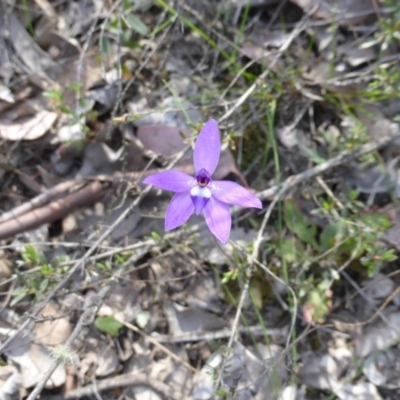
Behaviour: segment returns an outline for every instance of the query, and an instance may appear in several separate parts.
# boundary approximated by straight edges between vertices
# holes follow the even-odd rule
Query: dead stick
[[[8,220],[17,218],[23,214],[33,210],[46,204],[58,197],[62,196],[74,186],[80,183],[83,184],[82,179],[76,179],[63,182],[47,190],[43,193],[35,197],[29,201],[24,203],[8,212],[3,213],[0,217],[0,224]]]
[[[0,240],[9,238],[17,234],[37,227],[45,223],[51,223],[66,216],[78,208],[91,205],[97,201],[100,200],[103,195],[103,185],[98,181],[93,181],[79,190],[60,199],[51,202],[41,207],[36,208],[29,212],[24,214],[17,218],[12,219],[0,224]]]
[[[43,206],[56,199],[64,196],[75,187],[94,181],[106,182],[113,186],[118,186],[124,181],[131,182],[135,182],[139,179],[155,173],[164,171],[167,169],[153,169],[143,172],[131,172],[125,173],[117,172],[112,175],[101,175],[89,177],[73,179],[60,183],[53,187],[38,195],[32,199],[16,207],[0,216],[0,224],[12,219],[19,217],[24,214]],[[180,170],[189,174],[194,174],[194,169],[192,165],[180,167]]]

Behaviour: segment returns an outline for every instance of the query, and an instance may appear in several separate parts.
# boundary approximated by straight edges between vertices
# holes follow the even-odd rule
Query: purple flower
[[[198,215],[203,211],[207,225],[213,234],[224,244],[228,242],[231,228],[231,216],[229,204],[245,207],[263,208],[260,200],[246,189],[238,184],[230,181],[213,181],[211,177],[216,169],[219,160],[221,147],[219,130],[216,120],[209,120],[204,126],[199,135],[195,145],[193,159],[196,173],[194,177],[180,171],[175,170],[167,171],[151,175],[144,180],[144,184],[150,184],[162,189],[176,192],[167,209],[165,219],[165,230],[169,231],[185,223],[194,212]]]

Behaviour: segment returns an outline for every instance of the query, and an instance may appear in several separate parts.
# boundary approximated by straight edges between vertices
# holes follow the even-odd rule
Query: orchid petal
[[[250,207],[262,209],[262,205],[261,201],[253,194],[249,191],[240,185],[234,182],[228,181],[213,181],[212,186],[212,195],[220,201],[224,203],[236,205],[243,207]]]
[[[228,243],[231,227],[231,214],[228,205],[220,201],[213,197],[212,196],[206,205],[205,204],[204,210],[204,214],[207,225],[212,233],[224,244]]]
[[[207,198],[199,196],[191,196],[192,200],[195,207],[195,211],[196,215],[200,215],[201,212],[209,200],[209,198]]]
[[[218,164],[220,155],[221,148],[220,135],[217,123],[218,122],[212,119],[206,122],[198,136],[194,150],[193,159],[196,173],[203,169],[204,169],[211,175],[213,174]]]
[[[189,191],[184,193],[176,193],[169,204],[166,211],[165,222],[165,231],[171,230],[185,223],[189,219],[193,212],[195,208]]]
[[[154,174],[149,176],[143,180],[143,183],[153,185],[161,189],[167,190],[178,193],[190,191],[194,178],[187,174],[180,171],[174,170],[166,171]]]
[[[196,215],[199,215],[208,201],[212,195],[211,190],[207,187],[203,187],[195,186],[190,190],[191,197],[195,207]]]

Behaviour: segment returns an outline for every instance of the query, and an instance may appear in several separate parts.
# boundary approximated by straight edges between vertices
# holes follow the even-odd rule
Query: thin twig
[[[83,327],[92,324],[96,315],[98,310],[111,290],[115,286],[116,279],[109,279],[106,286],[101,289],[97,294],[91,297],[74,329],[65,344],[67,348],[70,348],[73,343],[77,338]],[[27,400],[35,400],[37,396],[41,393],[45,385],[62,361],[61,359],[55,359],[28,397]]]
[[[209,341],[221,339],[228,338],[232,335],[232,329],[226,328],[221,330],[210,332],[193,332],[185,333],[178,335],[168,335],[152,334],[151,338],[152,337],[161,343],[177,343],[190,342]],[[252,336],[287,336],[287,328],[266,329],[261,326],[252,326],[250,327],[239,327],[237,330],[240,334]]]
[[[166,384],[155,379],[146,374],[135,371],[99,381],[98,380],[96,387],[99,392],[112,389],[133,386],[131,387],[142,386],[147,387],[158,393],[165,399],[182,400],[182,393],[178,392]],[[43,400],[74,400],[93,395],[93,386],[92,384],[85,387],[73,390],[65,394],[52,396],[44,396]]]
[[[69,281],[74,274],[81,268],[83,268],[88,258],[96,251],[98,247],[116,228],[129,214],[139,203],[146,193],[147,194],[151,189],[150,185],[144,189],[132,203],[116,220],[99,238],[87,251],[83,257],[79,260],[76,263],[65,275],[61,281],[34,310],[31,314],[33,316],[37,316],[41,311],[56,295]],[[1,344],[0,349],[1,353],[7,345],[13,340],[15,335],[20,333],[25,330],[31,325],[31,319],[26,319],[19,327],[14,335],[10,337]]]
[[[357,150],[349,150],[325,162],[296,175],[289,177],[280,185],[275,185],[265,190],[258,193],[257,196],[262,200],[266,200],[275,196],[279,191],[281,185],[286,185],[288,189],[317,176],[333,168],[346,163],[359,157],[377,150],[388,145],[395,140],[400,138],[400,130],[397,124],[394,124],[393,127],[395,132],[391,135],[380,140],[367,143],[363,145]]]
[[[262,85],[265,79],[272,69],[276,64],[283,54],[288,48],[293,41],[306,27],[306,23],[311,15],[313,14],[318,7],[318,5],[316,5],[308,12],[296,26],[286,41],[282,45],[278,51],[275,57],[268,67],[247,90],[236,102],[233,107],[226,112],[219,120],[219,123],[227,119],[241,107],[250,96],[254,93],[256,89]]]
[[[158,339],[151,336],[141,330],[135,326],[123,320],[119,319],[118,320],[119,322],[128,328],[134,331],[134,332],[138,333],[151,343],[160,350],[166,354],[177,362],[181,364],[190,371],[195,374],[198,372],[196,369],[186,362],[180,358],[160,343],[159,343]]]
[[[244,303],[249,291],[251,278],[254,270],[254,265],[260,265],[258,258],[259,249],[264,237],[264,231],[274,208],[285,192],[289,183],[287,182],[283,184],[279,193],[275,197],[269,206],[265,214],[256,239],[254,245],[252,254],[249,261],[250,267],[247,275],[245,284],[242,290],[240,299],[237,308],[234,321],[232,327],[231,334],[226,348],[232,348],[233,342],[238,330],[240,317]],[[274,278],[281,282],[290,289],[293,299],[293,306],[294,308],[292,316],[292,321],[287,340],[289,342],[290,340],[295,321],[297,305],[296,297],[293,290],[284,282],[280,278],[273,274],[268,269],[268,272],[274,276]],[[219,373],[218,380],[216,384],[216,390],[220,386],[225,369],[227,358],[224,358]]]

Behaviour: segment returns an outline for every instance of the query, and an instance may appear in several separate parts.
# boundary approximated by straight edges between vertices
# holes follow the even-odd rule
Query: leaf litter
[[[116,5],[97,1],[82,3],[30,2],[13,8],[1,3],[0,64],[1,207],[5,216],[22,205],[24,218],[13,220],[23,227],[4,236],[1,270],[1,342],[6,361],[0,368],[0,398],[25,398],[56,359],[61,361],[45,385],[44,398],[60,395],[72,398],[97,395],[96,384],[105,398],[161,399],[166,398],[218,399],[217,389],[236,399],[319,399],[331,394],[341,399],[396,399],[398,395],[398,305],[396,265],[387,247],[398,245],[398,142],[392,142],[376,158],[360,157],[344,168],[320,174],[318,184],[298,185],[281,204],[281,218],[276,211],[263,234],[259,261],[269,269],[250,281],[251,298],[243,302],[240,330],[235,326],[236,288],[245,289],[247,272],[255,266],[250,256],[264,213],[235,213],[230,243],[222,248],[203,228],[201,220],[194,218],[178,232],[164,237],[163,216],[170,197],[152,190],[129,215],[146,174],[157,173],[176,160],[175,167],[190,173],[193,145],[201,124],[230,110],[269,64],[272,72],[258,82],[258,90],[235,114],[220,123],[224,145],[215,178],[233,180],[260,191],[327,162],[343,149],[398,135],[395,77],[389,74],[397,67],[398,38],[387,45],[380,30],[395,14],[390,6],[360,1],[317,2],[292,0],[280,5],[277,1],[229,2],[226,11],[213,6],[175,9],[161,2],[126,2]],[[63,348],[91,300],[117,274],[119,279],[90,323],[82,328],[71,348]],[[94,244],[96,249],[36,316],[32,329],[16,332],[28,316]],[[299,302],[297,360],[289,360],[290,349],[286,341],[293,305],[287,295],[293,287]],[[275,130],[278,142],[274,151],[274,133],[265,121],[261,100],[269,105],[272,98],[279,99]],[[387,228],[364,225],[361,231],[353,230],[376,211],[388,215]],[[358,252],[354,239],[381,229],[385,233]],[[281,275],[286,263],[290,263],[289,283],[279,282],[268,274]],[[345,205],[347,214],[327,213],[333,203]],[[270,156],[275,150],[281,174],[278,181]],[[67,181],[72,185],[50,197],[50,190]],[[71,208],[65,201],[78,194],[85,199]],[[293,39],[291,31],[302,20],[306,26]],[[88,198],[85,186],[96,185],[95,196]],[[347,204],[355,189],[361,203]],[[352,212],[360,218],[339,226]],[[51,216],[54,204],[67,212]],[[359,270],[375,259],[377,268]],[[109,228],[123,216],[123,220],[103,239]],[[249,137],[255,144],[249,152]],[[185,155],[174,158],[187,147]],[[25,223],[35,218],[37,225]]]

